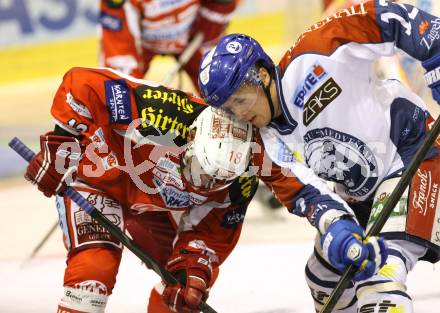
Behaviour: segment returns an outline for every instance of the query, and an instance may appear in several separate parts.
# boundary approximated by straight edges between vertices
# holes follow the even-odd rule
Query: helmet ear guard
[[[184,167],[183,172],[187,180],[193,183],[202,181],[201,175],[209,175],[211,182],[221,182],[224,187],[226,187],[245,172],[250,162],[251,144],[253,133],[252,125],[247,122],[241,121],[224,111],[209,107],[200,114],[194,122],[195,134],[194,140],[189,144],[183,158]],[[192,168],[184,168],[188,166]]]

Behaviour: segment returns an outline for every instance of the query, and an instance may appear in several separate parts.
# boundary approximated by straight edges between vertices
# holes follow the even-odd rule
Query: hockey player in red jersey
[[[192,80],[193,84],[197,89],[198,66],[203,52],[212,47],[224,32],[237,5],[238,0],[190,0],[174,1],[152,0],[129,0],[125,1],[101,0],[101,8],[100,23],[102,31],[101,46],[101,64],[116,69],[142,79],[147,72],[151,61],[157,55],[172,55],[178,57],[193,37],[200,31],[203,35],[203,42],[183,68]]]
[[[372,225],[399,178],[424,140],[433,121],[421,99],[397,80],[381,80],[374,76],[373,62],[381,56],[391,56],[400,49],[420,61],[427,72],[425,77],[435,100],[440,103],[440,50],[439,31],[440,19],[412,6],[381,0],[374,0],[359,4],[339,11],[314,24],[301,35],[276,66],[254,38],[241,34],[232,34],[224,37],[202,60],[199,77],[201,94],[209,104],[229,111],[259,128],[265,150],[271,160],[283,169],[283,173],[266,170],[260,173],[261,179],[270,186],[290,212],[307,219],[318,230],[315,249],[306,266],[306,278],[318,311],[348,265],[355,265],[359,270],[337,305],[335,312],[415,312],[406,287],[407,274],[420,259],[435,263],[440,259],[440,249],[438,217],[440,213],[439,197],[440,169],[439,139],[429,152],[381,233],[385,239],[365,238],[365,229]],[[330,189],[326,182],[333,182],[334,188]]]
[[[245,169],[239,160],[249,159],[250,141],[252,134],[252,125],[232,119],[220,111],[215,111],[193,96],[146,81],[135,79],[110,69],[73,68],[66,73],[54,99],[51,111],[56,125],[54,131],[41,136],[41,150],[29,164],[25,176],[47,196],[56,195],[57,208],[68,254],[64,280],[64,295],[59,303],[58,312],[103,312],[114,287],[123,247],[114,237],[68,198],[60,195],[69,180],[71,185],[118,227],[129,232],[136,243],[175,275],[186,277],[186,287],[160,283],[151,292],[147,312],[198,312],[197,307],[201,300],[207,300],[209,290],[218,275],[219,267],[237,243],[248,204],[258,186],[255,177],[241,176]]]

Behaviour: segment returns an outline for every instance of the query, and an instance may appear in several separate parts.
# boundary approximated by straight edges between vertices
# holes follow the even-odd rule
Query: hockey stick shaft
[[[379,234],[402,195],[431,147],[439,135],[440,131],[440,118],[437,118],[431,130],[411,161],[403,173],[398,183],[386,202],[376,221],[373,224],[367,234],[367,236],[377,236]],[[357,268],[351,265],[344,272],[335,288],[333,290],[323,307],[321,308],[320,313],[330,313],[333,309],[356,272]]]
[[[144,262],[147,266],[149,268],[156,272],[163,280],[169,283],[174,284],[178,283],[178,280],[152,257],[144,251],[132,240],[108,219],[98,210],[84,198],[81,194],[71,187],[67,187],[63,194],[67,196],[80,207],[84,209],[86,212],[103,226],[118,240]],[[15,137],[9,142],[9,146],[27,161],[30,162],[35,155],[33,151],[28,148],[21,140]],[[216,313],[216,311],[203,301],[198,308],[205,313]]]
[[[170,83],[176,74],[189,60],[194,54],[196,50],[200,47],[203,41],[203,34],[199,31],[192,39],[188,44],[185,49],[179,57],[175,65],[165,77],[162,82],[162,84],[166,86],[166,85],[171,84]]]
[[[21,265],[22,267],[26,264],[31,261],[38,252],[47,241],[57,228],[58,226],[58,221],[56,221],[45,235],[40,241],[38,244],[29,255],[22,263]]]

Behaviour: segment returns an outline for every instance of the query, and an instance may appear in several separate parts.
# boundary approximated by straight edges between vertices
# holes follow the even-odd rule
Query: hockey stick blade
[[[373,224],[366,236],[377,236],[380,232],[406,188],[422,162],[427,153],[439,135],[440,131],[440,118],[437,118],[431,130],[411,161],[403,173],[397,185],[389,197],[378,217],[378,218]],[[351,264],[344,272],[335,288],[333,290],[326,302],[319,312],[322,313],[331,313],[351,280],[358,269]]]
[[[84,209],[88,214],[96,220],[103,226],[117,239],[127,248],[131,251],[143,262],[151,269],[155,272],[165,281],[172,284],[175,284],[179,282],[176,278],[152,257],[148,253],[144,251],[131,239],[116,226],[98,210],[84,198],[81,194],[71,187],[67,187],[63,194],[67,196],[80,207]],[[33,151],[28,148],[20,139],[15,137],[9,142],[9,146],[28,162],[30,162],[35,155]],[[216,311],[204,302],[200,302],[199,309],[205,313],[216,313]]]

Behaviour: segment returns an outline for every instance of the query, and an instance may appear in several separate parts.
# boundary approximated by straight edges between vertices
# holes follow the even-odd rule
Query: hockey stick
[[[104,227],[118,240],[144,262],[147,266],[149,268],[156,272],[163,280],[171,284],[175,284],[179,282],[183,285],[183,283],[179,281],[169,272],[152,257],[148,253],[144,251],[131,239],[116,226],[82,196],[81,194],[71,187],[67,187],[63,193],[73,201],[94,219],[100,223]],[[28,162],[35,156],[34,152],[27,147],[21,140],[15,137],[9,142],[9,146]],[[215,313],[217,312],[206,303],[202,301],[199,306],[200,310],[205,313]]]
[[[168,73],[165,77],[162,82],[162,84],[166,86],[171,82],[174,77],[179,71],[189,60],[193,55],[195,52],[201,45],[203,41],[203,34],[199,31],[192,39],[188,44],[185,49],[182,53],[177,60],[176,64],[174,66]]]
[[[49,231],[46,234],[40,241],[36,247],[33,250],[26,258],[23,262],[22,261],[21,267],[23,267],[28,263],[31,261],[41,248],[47,241],[56,229],[57,229],[58,225],[58,221],[56,221],[51,227]]]
[[[437,118],[430,132],[403,173],[398,183],[386,202],[382,210],[379,214],[378,219],[374,222],[365,237],[380,235],[379,234],[389,217],[398,201],[399,201],[403,193],[409,184],[413,176],[416,172],[430,148],[440,133],[440,118]],[[324,305],[319,312],[322,313],[331,313],[344,291],[354,276],[358,268],[352,265],[349,265],[339,280],[338,284],[335,287]]]

